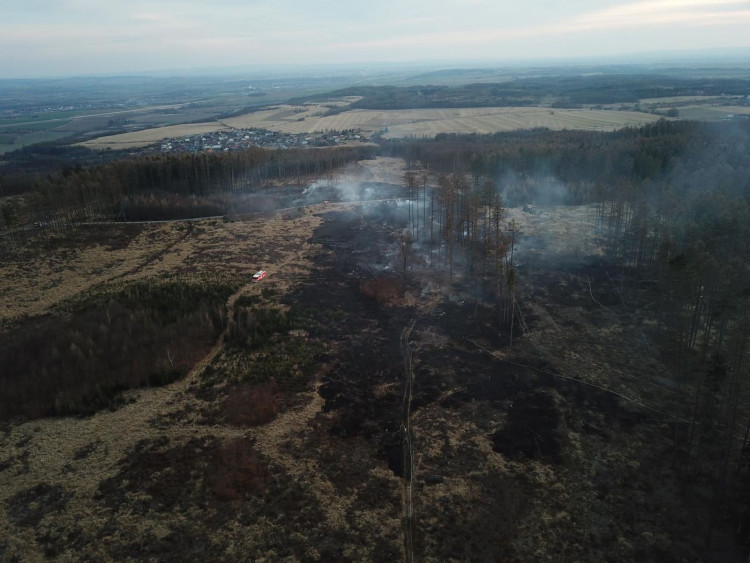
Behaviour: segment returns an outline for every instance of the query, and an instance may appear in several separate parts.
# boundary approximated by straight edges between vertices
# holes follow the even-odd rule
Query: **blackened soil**
[[[430,513],[430,518],[435,522],[433,530],[440,530],[440,535],[433,548],[433,559],[439,561],[502,561],[507,562],[518,561],[511,544],[516,533],[515,525],[525,512],[527,500],[525,493],[518,483],[490,473],[482,481],[482,497],[469,508],[458,503],[452,503],[448,497],[440,497]],[[426,539],[418,528],[415,540],[418,553],[426,551],[423,546]]]
[[[399,344],[400,333],[414,313],[408,308],[383,304],[361,292],[362,282],[375,279],[382,273],[379,265],[383,258],[383,248],[391,244],[391,233],[380,218],[372,219],[357,211],[338,211],[325,214],[325,222],[317,229],[311,242],[322,244],[328,252],[322,255],[310,279],[322,281],[307,285],[288,297],[289,302],[302,307],[311,315],[314,327],[310,332],[314,337],[336,344],[328,359],[331,368],[318,391],[325,400],[324,411],[338,414],[329,432],[342,437],[362,436],[373,442],[394,473],[401,474],[400,416],[402,399],[400,392],[382,393],[377,390],[392,384],[399,391],[403,376],[403,364]]]
[[[553,396],[545,390],[537,389],[517,400],[509,410],[509,420],[507,424],[493,435],[493,449],[512,459],[538,459],[558,463],[562,461],[562,438],[564,434],[561,428],[562,419],[561,414],[555,403]]]
[[[36,486],[20,491],[7,500],[7,516],[9,521],[21,527],[35,527],[48,514],[63,510],[73,494],[68,492],[58,485],[50,485],[46,483],[42,483]]]
[[[395,474],[402,475],[402,441],[400,429],[403,365],[398,337],[411,318],[419,318],[413,338],[415,379],[412,412],[437,401],[445,408],[461,408],[477,401],[488,403],[507,416],[505,425],[493,434],[494,449],[513,459],[530,458],[557,464],[564,460],[566,429],[607,437],[611,431],[628,430],[647,416],[637,409],[624,408],[621,400],[606,391],[555,376],[557,367],[534,360],[534,352],[519,345],[519,365],[498,361],[474,344],[497,349],[507,345],[508,331],[499,324],[496,308],[469,300],[443,302],[429,314],[420,314],[409,308],[385,303],[363,291],[363,283],[384,278],[385,252],[393,243],[393,224],[398,210],[386,202],[369,207],[325,213],[325,222],[315,231],[312,242],[321,244],[328,252],[322,253],[310,282],[288,297],[288,302],[307,310],[313,319],[313,337],[335,344],[326,359],[330,368],[318,391],[325,400],[324,412],[335,413],[329,432],[343,438],[359,436],[371,441]],[[538,289],[549,300],[565,303],[577,297],[591,306],[587,278],[599,289],[610,285],[600,264],[586,264],[571,272],[558,272]],[[419,333],[442,335],[438,345],[420,341]],[[614,295],[601,296],[606,302],[614,301]]]
[[[107,538],[106,548],[112,560],[147,559],[176,561],[224,559],[221,554],[232,548],[232,538],[222,534],[229,521],[236,520],[249,527],[265,520],[277,532],[267,538],[262,550],[275,553],[279,559],[304,560],[311,544],[330,556],[326,560],[345,560],[341,548],[345,539],[319,525],[325,519],[318,504],[301,484],[255,451],[250,440],[242,438],[224,441],[209,436],[174,445],[167,437],[142,441],[120,461],[118,474],[101,482],[99,489],[101,504],[112,511],[113,517],[95,532],[98,539]],[[166,535],[145,532],[145,536],[136,540],[119,533],[116,518],[119,513],[141,515],[162,514],[170,532]],[[41,499],[50,501],[51,510],[66,498],[62,491],[48,487],[32,493],[28,500]],[[65,537],[47,539],[47,549],[53,552],[65,548]],[[189,512],[193,514],[189,520],[170,517]],[[254,560],[264,554],[248,552],[247,559]]]

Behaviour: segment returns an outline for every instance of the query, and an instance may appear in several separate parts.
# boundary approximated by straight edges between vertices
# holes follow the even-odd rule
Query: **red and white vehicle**
[[[265,270],[259,270],[258,272],[253,275],[253,282],[258,282],[266,277],[267,273]]]

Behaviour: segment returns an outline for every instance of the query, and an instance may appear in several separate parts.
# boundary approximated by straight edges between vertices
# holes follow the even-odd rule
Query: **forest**
[[[45,230],[63,231],[76,225],[95,222],[179,219],[223,215],[235,209],[233,196],[255,192],[270,181],[281,180],[292,183],[312,175],[323,175],[372,152],[372,148],[344,148],[277,151],[254,149],[233,153],[208,153],[146,157],[117,160],[94,166],[67,164],[53,173],[39,174],[28,172],[14,178],[13,193],[24,195],[22,200],[5,202],[0,217],[0,231],[4,231],[6,247],[15,248],[24,240],[40,233],[27,230],[31,224],[43,225]]]
[[[653,125],[611,133],[533,131],[482,136],[441,135],[433,140],[392,141],[383,150],[406,159],[416,171],[407,173],[405,181],[411,195],[409,240],[421,240],[452,272],[459,266],[475,288],[477,302],[481,295],[494,294],[498,316],[511,329],[524,320],[514,301],[524,276],[514,265],[513,249],[519,235],[517,225],[504,220],[504,206],[524,206],[533,214],[536,206],[588,204],[596,205],[596,233],[604,252],[594,268],[608,272],[625,315],[636,323],[644,341],[656,343],[665,362],[673,368],[679,381],[695,389],[674,427],[674,464],[679,460],[685,479],[709,473],[717,503],[728,493],[746,507],[750,501],[750,411],[747,403],[750,330],[750,122],[723,124],[661,121]]]
[[[596,204],[597,232],[603,243],[606,261],[617,266],[624,297],[650,302],[649,311],[655,315],[659,334],[671,335],[666,341],[680,366],[696,365],[685,361],[686,354],[728,362],[738,378],[746,350],[750,281],[750,122],[717,124],[661,121],[653,125],[612,133],[532,131],[481,136],[442,135],[427,141],[392,141],[382,150],[403,157],[411,166],[422,165],[423,173],[409,172],[405,180],[415,206],[410,235],[427,239],[431,248],[444,249],[452,269],[452,245],[459,245],[467,257],[463,267],[485,278],[511,250],[508,232],[514,229],[503,224],[503,206]],[[428,189],[428,175],[438,177],[432,189]]]

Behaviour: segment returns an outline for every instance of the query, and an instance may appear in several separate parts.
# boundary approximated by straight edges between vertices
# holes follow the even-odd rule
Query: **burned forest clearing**
[[[708,367],[718,335],[741,321],[712,324],[705,309],[660,308],[659,301],[694,303],[680,279],[680,255],[671,255],[662,281],[632,273],[643,264],[659,262],[658,228],[638,223],[638,201],[621,201],[627,189],[570,177],[563,197],[558,179],[506,174],[495,184],[476,171],[491,158],[472,153],[473,172],[444,171],[428,145],[393,146],[389,155],[349,161],[320,173],[269,179],[246,206],[208,219],[129,222],[88,221],[66,231],[39,235],[3,254],[0,292],[1,365],[33,366],[0,376],[0,559],[344,561],[649,561],[736,561],[743,549],[735,537],[743,496],[718,495],[715,483],[744,492],[742,478],[714,480],[716,468],[737,464],[744,422],[750,411],[746,389],[738,384],[730,400],[718,386],[710,399],[701,390],[713,383],[685,367],[691,361]],[[734,418],[728,431],[717,428],[725,399]],[[712,448],[724,439],[732,446],[724,458]],[[252,275],[262,269],[268,276],[254,283]],[[679,325],[690,337],[668,331]]]

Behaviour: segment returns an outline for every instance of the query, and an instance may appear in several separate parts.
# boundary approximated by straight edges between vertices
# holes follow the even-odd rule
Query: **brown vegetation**
[[[369,280],[363,280],[360,284],[360,289],[363,294],[375,300],[379,303],[388,305],[397,303],[402,296],[402,285],[400,280],[394,276],[382,276]]]
[[[214,495],[222,501],[241,501],[249,495],[263,492],[267,475],[265,465],[257,452],[254,451],[251,444],[247,439],[239,438],[229,440],[219,445],[215,450],[208,474],[209,486]]]
[[[278,398],[279,388],[275,381],[271,380],[265,383],[257,385],[246,383],[236,385],[226,389],[226,397],[223,404],[223,417],[228,424],[251,427],[265,424],[274,419],[279,411]]]

